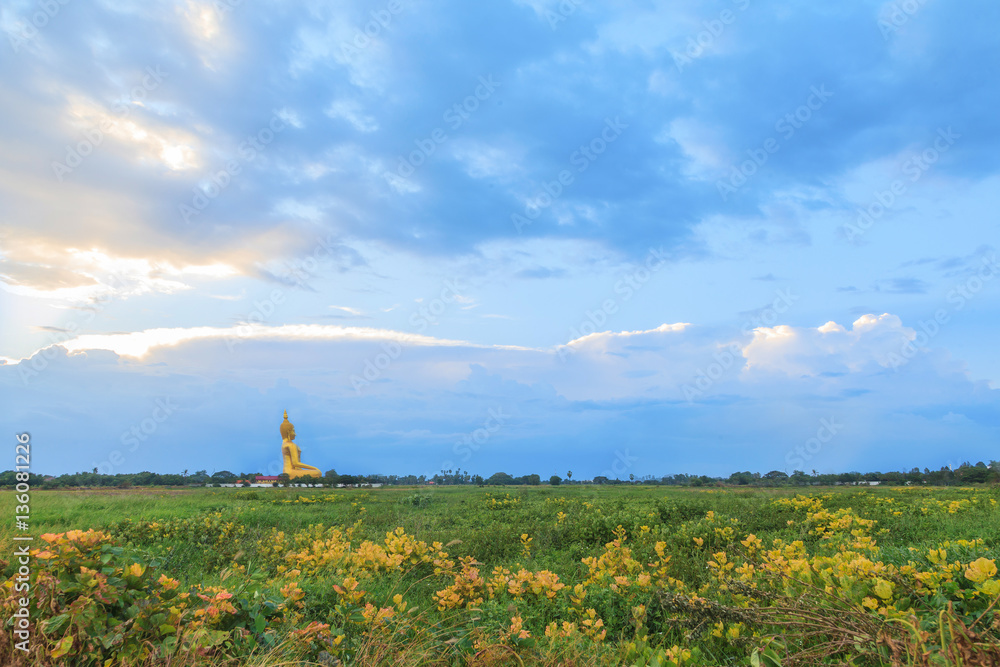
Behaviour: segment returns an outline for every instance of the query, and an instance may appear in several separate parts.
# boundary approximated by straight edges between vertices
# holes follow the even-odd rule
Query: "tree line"
[[[340,474],[331,469],[315,482],[328,486],[352,486],[372,484],[391,485],[465,485],[488,486],[559,484],[634,484],[702,487],[707,486],[823,486],[877,484],[884,485],[917,485],[940,486],[1000,483],[1000,461],[980,462],[973,464],[966,461],[956,468],[945,466],[937,470],[913,468],[909,471],[823,473],[794,470],[791,474],[776,470],[764,473],[746,471],[733,473],[727,477],[681,474],[658,477],[629,475],[627,479],[612,479],[606,476],[596,476],[591,480],[573,479],[573,471],[567,471],[566,478],[553,474],[545,483],[538,474],[516,476],[503,472],[496,472],[488,478],[462,470],[443,470],[433,475],[362,475]],[[162,474],[146,471],[135,473],[104,474],[94,471],[50,476],[30,473],[28,482],[32,488],[51,489],[75,487],[198,486],[241,483],[248,484],[262,473],[257,472],[234,473],[225,469],[209,474],[206,470]],[[14,487],[17,483],[15,470],[0,472],[0,487]],[[294,483],[282,474],[274,485],[285,485]]]

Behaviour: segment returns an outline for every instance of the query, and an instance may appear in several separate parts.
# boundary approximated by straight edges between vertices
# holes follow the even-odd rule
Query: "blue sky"
[[[278,424],[287,408],[307,463],[351,473],[429,473],[458,467],[478,473],[605,475],[910,469],[996,459],[1000,420],[1000,366],[994,345],[1000,318],[1000,166],[995,3],[861,2],[835,6],[750,0],[691,3],[517,0],[478,4],[419,1],[300,3],[180,2],[6,3],[0,11],[0,117],[0,309],[3,319],[0,377],[8,432],[31,432],[37,472],[229,470],[273,471],[280,463]]]

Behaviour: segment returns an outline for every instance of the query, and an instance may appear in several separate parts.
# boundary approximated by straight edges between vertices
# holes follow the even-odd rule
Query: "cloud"
[[[326,108],[325,113],[330,117],[336,119],[343,119],[347,121],[357,130],[361,132],[368,133],[378,130],[379,125],[374,117],[365,113],[360,103],[355,100],[336,100]]]
[[[827,373],[859,372],[877,366],[888,369],[891,365],[890,354],[899,352],[902,345],[914,338],[916,331],[903,325],[899,317],[886,313],[878,316],[869,314],[856,319],[849,330],[832,321],[814,329],[792,327],[785,325],[758,328],[754,332],[754,338],[743,350],[748,369],[754,372],[782,373],[791,377],[814,376]]]
[[[148,416],[158,400],[168,399],[178,406],[168,423],[129,457],[128,469],[168,469],[178,461],[204,460],[208,466],[259,469],[277,456],[275,415],[288,408],[303,436],[305,452],[319,465],[354,471],[411,472],[447,461],[484,473],[504,468],[542,472],[566,459],[569,442],[586,475],[600,474],[615,457],[615,447],[630,447],[650,473],[695,470],[721,474],[740,468],[783,468],[788,448],[814,435],[819,419],[834,416],[848,425],[817,466],[843,470],[862,460],[881,466],[890,457],[865,455],[865,448],[876,442],[887,452],[896,443],[909,443],[895,455],[895,467],[935,462],[931,436],[958,427],[969,456],[982,457],[995,438],[1000,406],[996,391],[970,381],[961,366],[935,350],[922,350],[907,366],[892,371],[882,364],[882,354],[914,331],[889,314],[858,318],[849,329],[831,322],[815,329],[784,326],[756,330],[753,340],[740,348],[739,358],[697,401],[684,400],[681,390],[733,343],[692,325],[663,325],[650,330],[594,334],[569,343],[574,353],[562,359],[558,350],[504,345],[480,345],[388,331],[332,326],[261,327],[230,349],[226,340],[238,330],[153,331],[106,337],[81,336],[22,361],[0,365],[0,382],[9,389],[11,420],[38,424],[37,437],[51,443],[37,464],[47,472],[88,469],[106,460],[124,432]],[[508,414],[503,429],[474,457],[456,454],[455,443],[482,425],[490,409]],[[357,390],[352,378],[365,376],[369,363],[375,375]],[[84,395],[72,388],[80,385],[106,388]],[[37,421],[40,407],[59,419]],[[798,400],[793,413],[781,407]],[[960,425],[949,413],[966,415]]]
[[[897,294],[923,294],[927,293],[928,285],[925,281],[917,278],[897,278],[893,279],[887,279],[876,283],[873,289],[876,292],[884,291]]]

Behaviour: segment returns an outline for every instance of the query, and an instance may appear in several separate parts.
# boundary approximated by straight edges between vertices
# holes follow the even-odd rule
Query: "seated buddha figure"
[[[308,477],[318,478],[323,475],[318,468],[302,463],[300,459],[300,448],[294,443],[295,435],[294,426],[289,422],[287,412],[285,411],[284,420],[280,426],[280,431],[282,438],[283,473],[287,474],[289,478]]]

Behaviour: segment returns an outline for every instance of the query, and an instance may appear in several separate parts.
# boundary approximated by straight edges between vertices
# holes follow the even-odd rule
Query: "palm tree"
[[[571,480],[572,476],[572,471],[567,471],[567,479]]]

